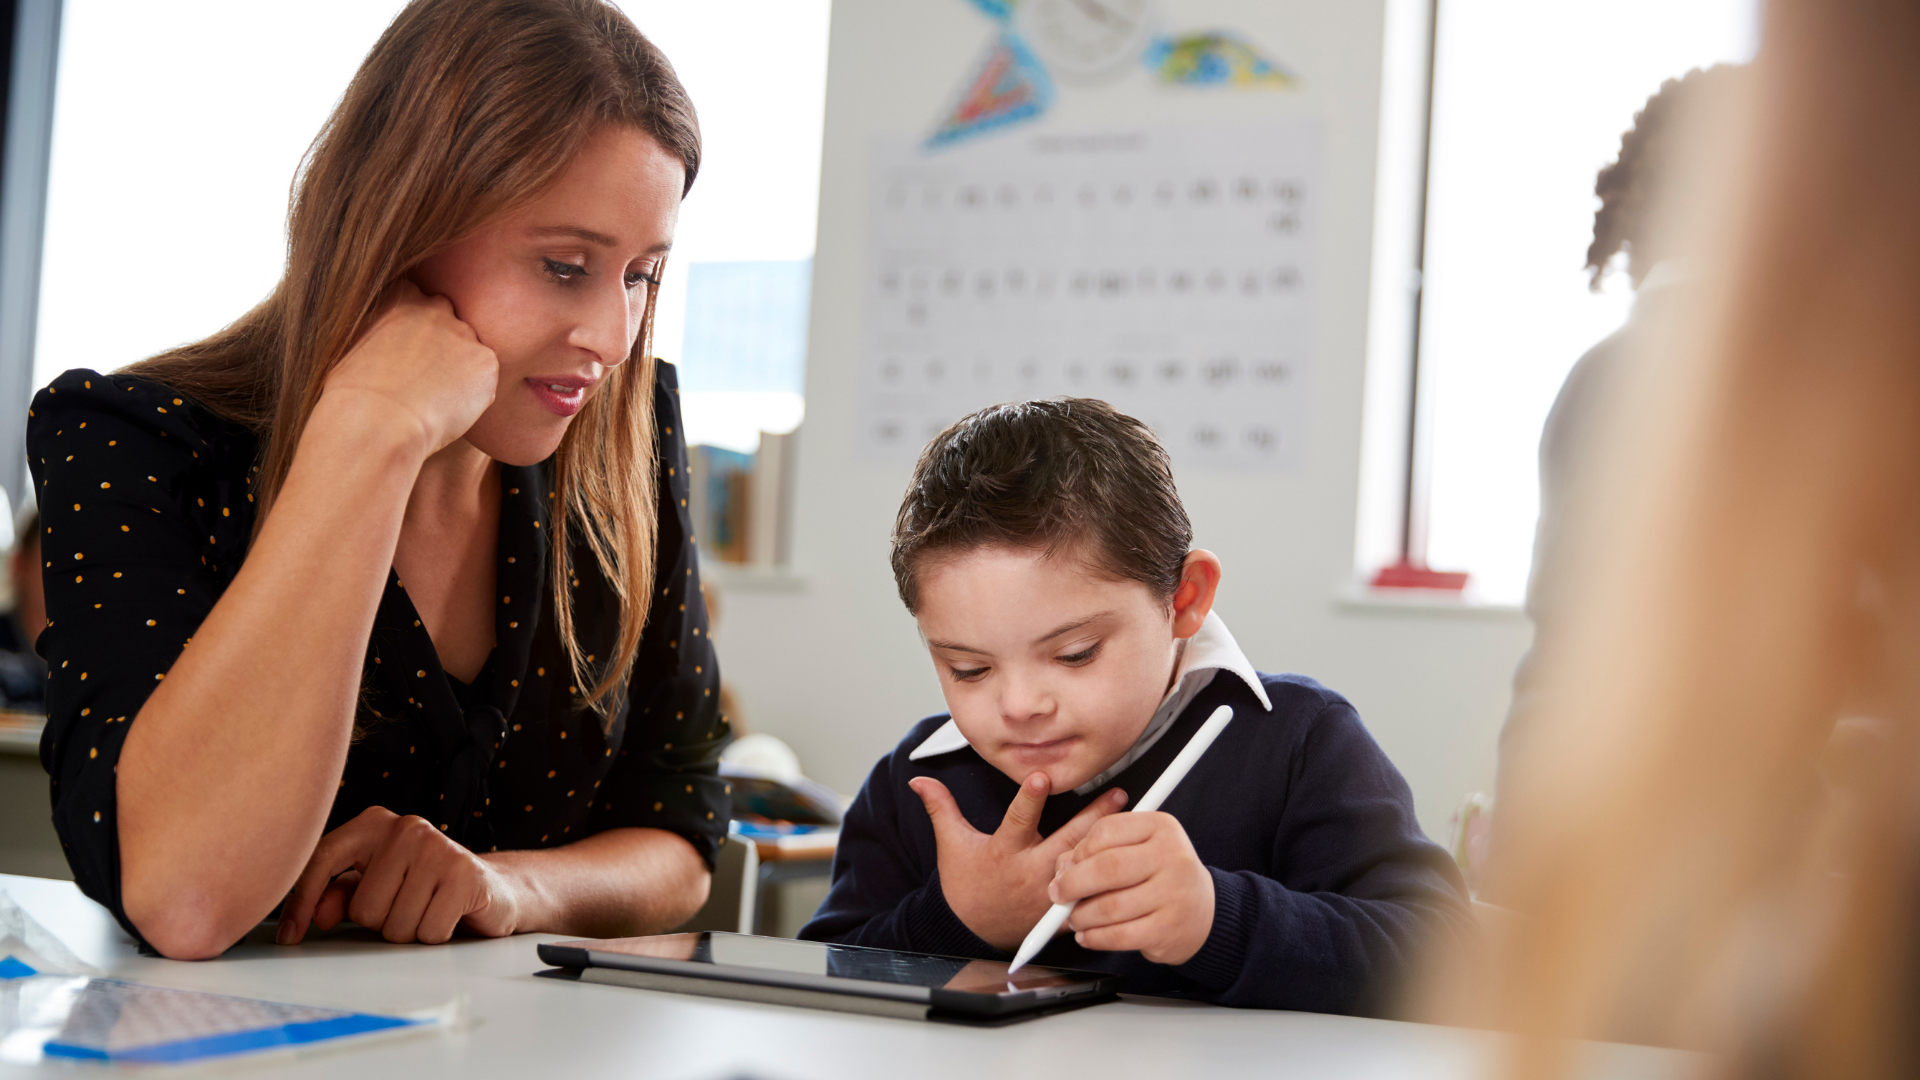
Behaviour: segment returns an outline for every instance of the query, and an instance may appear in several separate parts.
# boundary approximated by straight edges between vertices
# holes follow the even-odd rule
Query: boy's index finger
[[[1010,804],[1001,824],[994,834],[995,841],[1012,851],[1025,850],[1038,842],[1038,825],[1050,788],[1050,782],[1045,773],[1036,772],[1026,778]]]
[[[1046,843],[1057,854],[1077,847],[1100,820],[1123,809],[1128,801],[1128,795],[1123,789],[1115,788],[1103,794],[1077,814],[1068,822],[1048,837]]]

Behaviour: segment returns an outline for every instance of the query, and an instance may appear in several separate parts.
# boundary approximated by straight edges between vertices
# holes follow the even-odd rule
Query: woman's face
[[[529,204],[495,221],[417,267],[411,277],[424,292],[446,297],[500,362],[500,379],[494,402],[466,433],[466,441],[493,459],[516,466],[537,463],[555,452],[573,416],[596,394],[603,393],[609,372],[628,358],[674,231],[683,190],[684,166],[649,135],[621,124],[601,128],[551,186]]]

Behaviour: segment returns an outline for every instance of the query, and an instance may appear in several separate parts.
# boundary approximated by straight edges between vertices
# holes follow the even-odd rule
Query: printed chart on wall
[[[862,369],[863,452],[874,457],[911,460],[931,436],[973,409],[994,403],[1065,395],[1100,398],[1152,425],[1181,468],[1290,469],[1302,464],[1311,349],[1312,250],[1322,131],[1312,120],[1222,126],[1012,135],[929,151],[908,140],[876,144],[870,222],[867,347]]]

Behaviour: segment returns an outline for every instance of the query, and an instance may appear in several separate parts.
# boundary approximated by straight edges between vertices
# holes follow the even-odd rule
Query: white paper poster
[[[933,435],[971,410],[993,403],[1065,395],[1102,398],[1153,426],[1180,468],[1288,469],[1303,462],[1311,348],[1310,303],[1321,136],[1317,123],[1296,121],[1241,125],[1012,135],[929,152],[906,140],[876,145],[870,216],[867,346],[862,368],[862,447],[868,456],[910,460]]]

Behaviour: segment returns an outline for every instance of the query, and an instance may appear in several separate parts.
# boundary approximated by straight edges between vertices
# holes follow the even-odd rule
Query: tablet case
[[[593,941],[538,944],[538,957],[559,970],[538,972],[539,976],[747,1001],[912,1019],[986,1023],[1028,1018],[1115,999],[1123,981],[1119,976],[1088,972],[1060,973],[1086,977],[1070,986],[1039,986],[1008,994],[981,994],[932,986],[845,979],[771,969],[746,971],[722,967],[733,977],[715,978],[706,964],[693,969],[682,960],[596,950]],[[889,951],[838,945],[839,950],[863,954],[885,954]],[[707,939],[767,940],[728,934],[707,933]],[[965,959],[910,955],[915,958],[966,964]]]
[[[750,983],[744,983],[608,968],[552,968],[534,973],[539,977],[760,1003],[980,1027],[1006,1026],[1117,1000],[1118,994],[1111,992],[1082,996],[1056,1005],[1003,1016],[978,1016],[948,1012],[924,1004]]]

